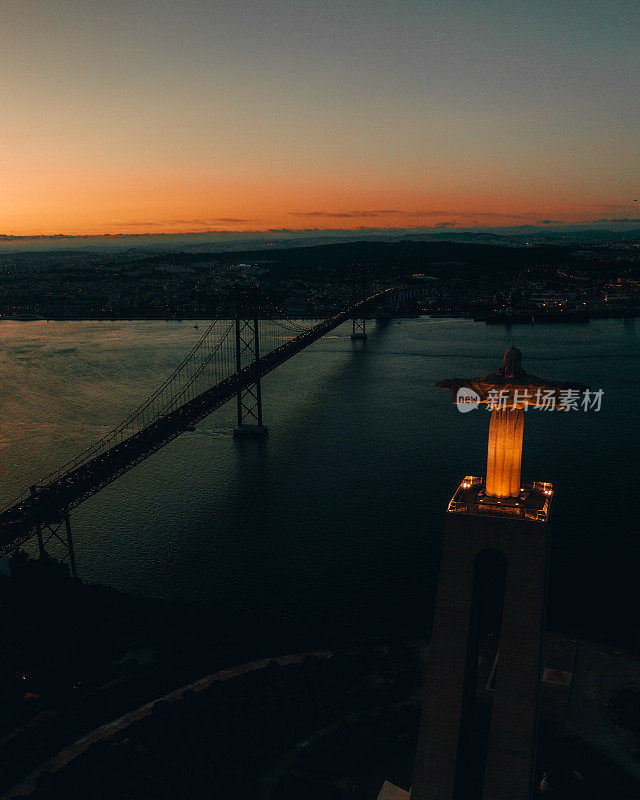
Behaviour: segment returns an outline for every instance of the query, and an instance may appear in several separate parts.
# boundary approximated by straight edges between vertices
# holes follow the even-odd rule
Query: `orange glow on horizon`
[[[251,5],[251,13],[240,3],[158,2],[151,5],[114,0],[110,3],[26,2],[9,1],[0,28],[0,52],[4,57],[2,131],[0,137],[0,236],[133,234],[324,229],[499,227],[640,220],[637,193],[640,159],[636,104],[638,74],[634,8],[599,0],[602,11],[577,16],[562,4],[527,4],[526,14],[515,4],[401,3],[305,3],[276,0]]]
[[[437,191],[430,192],[398,186],[374,186],[370,175],[367,182],[337,175],[297,184],[269,176],[261,180],[220,180],[192,175],[163,177],[148,175],[129,177],[90,173],[36,175],[31,173],[4,185],[5,200],[0,209],[0,234],[14,236],[138,234],[267,231],[271,229],[307,230],[311,229],[434,228],[464,228],[494,226],[545,225],[594,222],[599,217],[614,217],[628,212],[611,211],[611,203],[575,203],[572,198],[557,199],[552,204],[534,196],[527,200],[516,198],[506,192],[465,196],[461,193]]]
[[[620,196],[632,198],[631,174],[624,179],[629,186],[596,180],[600,176],[581,172],[578,164],[568,168],[559,155],[548,157],[544,173],[539,170],[539,159],[527,156],[483,159],[482,153],[442,154],[441,158],[427,158],[427,147],[418,155],[395,151],[383,152],[371,163],[358,150],[334,160],[325,153],[296,152],[295,143],[285,142],[278,156],[261,152],[255,141],[245,143],[247,148],[223,158],[217,151],[209,158],[182,150],[158,152],[158,142],[152,142],[146,155],[137,142],[135,152],[98,151],[69,148],[52,132],[49,138],[17,146],[12,152],[0,152],[0,173],[4,176],[0,211],[0,236],[184,233],[212,231],[266,231],[270,229],[451,228],[594,222],[599,219],[632,217],[638,213],[637,203],[620,201]]]

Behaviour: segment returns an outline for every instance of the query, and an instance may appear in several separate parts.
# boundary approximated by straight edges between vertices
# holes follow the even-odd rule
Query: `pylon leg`
[[[352,320],[352,329],[351,340],[367,340],[366,327],[366,307],[364,304],[367,296],[366,289],[366,274],[365,265],[362,263],[360,277],[360,293],[358,290],[358,276],[354,264],[353,275],[353,300],[354,310]],[[362,304],[361,308],[356,312],[355,307],[360,302]]]
[[[46,552],[44,546],[41,527],[42,526],[38,525],[36,531],[39,553],[39,558],[43,558],[46,556]]]
[[[239,403],[238,423],[234,430],[234,436],[239,437],[256,437],[260,438],[268,435],[268,428],[263,424],[262,411],[262,402],[260,381],[258,381],[243,391],[238,395]]]
[[[39,558],[44,558],[46,555],[42,533],[42,527],[39,523],[36,528],[36,533],[38,545],[39,553]],[[30,488],[31,495],[34,496],[36,495],[36,485],[32,485]]]
[[[71,531],[70,520],[68,511],[67,511],[64,518],[67,540],[67,545],[69,556],[72,579],[77,581],[77,573],[73,543]]]

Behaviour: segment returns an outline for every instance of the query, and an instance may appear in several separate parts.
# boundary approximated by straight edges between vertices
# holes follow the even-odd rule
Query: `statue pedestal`
[[[412,800],[452,800],[457,797],[482,797],[486,800],[526,800],[531,796],[536,739],[538,698],[544,618],[548,543],[547,522],[551,489],[550,484],[538,483],[527,489],[525,501],[492,499],[483,503],[482,480],[467,476],[449,504],[423,704],[423,711],[411,795]],[[497,657],[493,685],[486,684],[479,669],[481,647],[488,630],[494,638]]]

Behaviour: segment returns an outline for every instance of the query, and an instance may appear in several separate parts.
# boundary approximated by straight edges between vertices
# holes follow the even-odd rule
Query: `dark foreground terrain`
[[[385,778],[407,789],[410,784],[427,647],[424,641],[399,637],[346,639],[317,630],[302,631],[227,609],[197,610],[181,603],[129,596],[104,587],[72,583],[62,565],[19,557],[13,563],[14,581],[2,580],[2,728],[0,732],[0,791],[13,798],[13,786],[36,800],[99,798],[106,800],[206,797],[347,800],[373,799]],[[537,767],[539,777],[547,772],[550,798],[638,798],[634,772],[640,773],[640,678],[635,657],[607,648],[571,641],[576,663],[570,698],[555,693],[545,715]]]

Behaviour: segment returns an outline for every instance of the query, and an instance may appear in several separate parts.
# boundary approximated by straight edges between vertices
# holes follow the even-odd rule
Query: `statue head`
[[[501,364],[497,371],[497,374],[508,379],[519,378],[527,373],[522,367],[522,352],[514,345],[508,349],[505,353]]]

